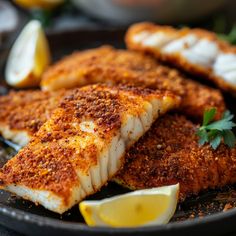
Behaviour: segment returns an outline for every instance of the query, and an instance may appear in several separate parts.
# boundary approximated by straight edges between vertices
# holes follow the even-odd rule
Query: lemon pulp
[[[79,205],[80,211],[84,218],[86,223],[90,226],[101,226],[124,227],[132,227],[164,224],[168,223],[171,218],[174,214],[177,205],[179,193],[179,184],[174,185],[159,187],[150,189],[140,190],[121,195],[106,199],[94,201],[82,201]]]
[[[34,73],[36,77],[40,77],[45,69],[48,65],[50,62],[50,56],[51,58],[50,51],[48,45],[48,44],[44,35],[42,31],[41,29],[41,31],[38,35],[37,45],[36,47],[35,60],[35,64]]]
[[[51,59],[50,52],[46,37],[39,21],[33,20],[28,23],[24,28],[16,40],[11,50],[7,61],[5,74],[7,83],[12,86],[19,88],[38,86],[40,82],[42,74],[50,63]]]
[[[82,201],[79,205],[80,212],[82,213],[84,218],[86,222],[89,226],[95,226],[96,224],[96,223],[93,219],[92,214],[93,216],[93,210],[90,205],[88,205],[83,202]]]
[[[129,227],[141,225],[153,221],[161,216],[165,212],[168,207],[168,203],[169,199],[166,195],[159,195],[158,198],[152,195],[140,196],[132,196],[118,199],[112,202],[106,202],[100,206],[100,216],[102,220],[112,226],[117,227]]]

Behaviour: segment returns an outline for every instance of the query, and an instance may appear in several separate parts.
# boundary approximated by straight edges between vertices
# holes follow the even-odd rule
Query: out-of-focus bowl
[[[199,19],[206,16],[212,12],[217,10],[225,4],[227,0],[73,0],[74,4],[81,9],[87,13],[97,18],[116,23],[123,24],[127,24],[139,21],[154,21],[158,23],[165,24],[188,23]]]

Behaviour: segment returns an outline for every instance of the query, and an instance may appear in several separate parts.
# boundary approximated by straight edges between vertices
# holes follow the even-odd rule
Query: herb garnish
[[[204,113],[202,126],[198,129],[196,134],[200,137],[199,142],[200,147],[206,143],[209,143],[214,150],[216,150],[220,144],[222,140],[223,140],[226,145],[231,148],[233,148],[236,142],[236,138],[233,132],[232,133],[232,128],[236,126],[236,125],[232,120],[234,116],[234,115],[229,112],[231,111],[225,111],[220,120],[214,121],[213,120],[216,114],[216,110],[217,109],[214,108],[207,110]]]
[[[231,30],[228,34],[218,34],[218,37],[221,39],[226,41],[231,44],[236,44],[236,25],[234,25]]]

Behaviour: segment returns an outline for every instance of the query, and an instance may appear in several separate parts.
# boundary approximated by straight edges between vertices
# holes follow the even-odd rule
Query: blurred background
[[[0,0],[0,82],[3,74],[3,66],[6,60],[9,49],[18,34],[27,22],[32,19],[36,19],[40,20],[46,32],[55,46],[53,56],[57,59],[66,54],[78,48],[84,48],[88,47],[87,37],[82,35],[84,31],[96,31],[88,37],[99,41],[97,44],[89,42],[89,46],[97,46],[100,42],[113,44],[117,40],[111,41],[118,36],[123,40],[123,34],[129,25],[135,22],[146,21],[152,21],[161,24],[169,24],[178,27],[188,26],[191,27],[202,27],[214,31],[222,38],[236,45],[236,0]],[[13,236],[19,235],[0,227],[0,235]],[[66,42],[74,43],[61,49],[58,48]],[[5,87],[0,85],[0,94],[5,92]],[[74,38],[66,40],[64,35],[68,38]],[[75,43],[80,45],[76,47]],[[111,32],[106,34],[103,32]],[[110,40],[105,39],[110,37]],[[104,34],[100,36],[97,34]],[[112,39],[111,34],[114,35]],[[121,34],[116,32],[122,32]]]
[[[48,33],[52,33],[66,31],[71,31],[81,29],[124,29],[133,22],[146,21],[153,21],[160,24],[171,24],[179,27],[184,26],[194,26],[207,28],[215,31],[220,34],[231,35],[230,41],[236,39],[236,31],[234,27],[236,17],[235,13],[236,5],[236,1],[232,0],[10,0],[0,0],[0,47],[6,42],[11,43],[12,37],[14,40],[14,33],[17,34],[26,22],[33,18],[41,21]]]
[[[236,45],[236,13],[235,15],[236,4],[236,0],[0,0],[0,72],[7,55],[8,51],[15,39],[26,23],[32,19],[36,19],[40,20],[48,36],[55,36],[56,40],[62,40],[63,36],[68,38],[76,35],[80,38],[83,31],[90,32],[102,30],[108,32],[121,32],[122,38],[125,31],[129,25],[135,22],[146,21],[152,21],[161,24],[169,24],[177,27],[181,27],[185,26],[206,28],[216,32],[222,38]],[[72,38],[66,42],[74,42]]]

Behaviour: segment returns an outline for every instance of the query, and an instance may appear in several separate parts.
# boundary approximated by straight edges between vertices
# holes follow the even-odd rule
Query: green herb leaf
[[[209,130],[207,133],[209,141],[210,140],[214,139],[218,134],[220,132],[217,130]]]
[[[224,140],[224,142],[228,147],[232,148],[234,147],[236,142],[236,138],[234,134],[231,130],[226,130],[222,132]]]
[[[214,150],[216,150],[220,144],[222,139],[222,137],[219,133],[215,138],[210,141],[210,144]]]
[[[232,44],[236,44],[236,25],[234,25],[231,30],[230,33],[226,34],[218,34],[218,36],[219,38],[228,42]]]
[[[215,129],[220,131],[227,130],[231,130],[234,126],[235,128],[236,124],[231,121],[228,121],[227,119],[223,119],[212,123],[211,124],[206,126],[206,129],[209,130],[213,130]]]
[[[225,118],[224,119],[231,116],[233,117],[233,115],[231,115],[229,110],[228,110],[223,113],[223,117],[221,118]]]
[[[231,129],[236,126],[236,125],[232,120],[234,116],[234,115],[229,112],[231,111],[226,111],[222,116],[221,120],[215,121],[211,123],[209,122],[213,121],[216,114],[216,110],[217,109],[213,108],[212,109],[205,111],[203,118],[203,125],[198,129],[196,133],[199,137],[199,145],[201,146],[205,144],[205,143],[209,143],[214,150],[217,149],[223,139],[226,145],[231,148],[235,146],[236,140],[236,138],[234,134]]]
[[[207,110],[204,112],[203,121],[203,126],[205,126],[211,121],[212,121],[216,113],[216,108],[211,108],[213,109]]]
[[[198,130],[197,133],[197,135],[200,137],[199,142],[200,147],[201,146],[205,144],[208,140],[208,136],[206,130],[201,130],[203,131]]]

